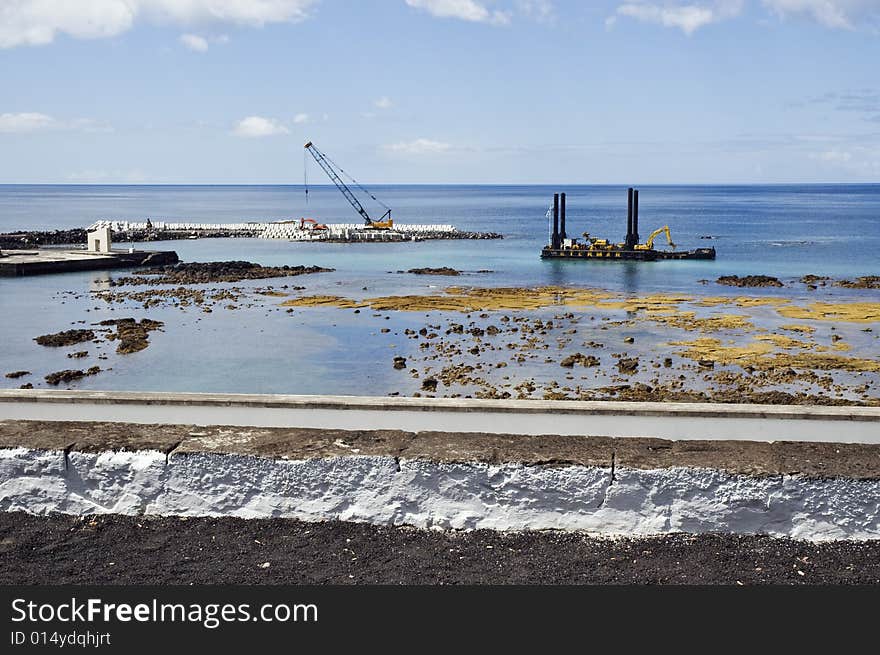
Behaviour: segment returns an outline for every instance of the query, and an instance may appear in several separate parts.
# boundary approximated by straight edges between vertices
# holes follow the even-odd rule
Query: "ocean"
[[[705,296],[738,291],[705,282],[726,274],[767,274],[791,283],[807,273],[844,279],[880,273],[880,185],[783,185],[775,186],[639,186],[641,238],[668,224],[678,248],[716,247],[716,261],[602,262],[542,261],[538,254],[548,235],[547,211],[556,190],[568,193],[568,236],[591,235],[622,241],[626,223],[626,188],[621,186],[375,186],[370,190],[391,208],[397,223],[450,223],[462,230],[501,232],[502,240],[444,241],[378,244],[325,244],[246,239],[191,240],[146,244],[148,248],[176,250],[183,261],[247,260],[266,265],[320,265],[336,271],[267,283],[305,285],[303,293],[363,297],[434,292],[449,285],[491,287],[579,286],[605,289],[626,294],[678,293]],[[136,304],[116,308],[89,297],[89,291],[105,288],[108,278],[123,274],[91,272],[0,280],[0,371],[33,370],[35,387],[45,373],[84,364],[70,361],[61,350],[34,345],[34,336],[123,315],[165,320],[165,331],[151,336],[149,349],[132,355],[111,357],[103,373],[71,384],[73,388],[385,395],[413,391],[387,363],[391,355],[413,347],[408,340],[377,338],[380,325],[392,328],[392,335],[424,325],[426,315],[392,311],[389,319],[330,308],[299,310],[290,315],[270,300],[206,315],[194,309],[162,307],[145,310]],[[0,185],[0,232],[84,227],[99,219],[211,222],[271,221],[311,216],[321,222],[358,222],[356,215],[333,186],[311,187],[307,200],[302,186],[70,186]],[[794,299],[876,299],[877,292],[830,287],[811,292],[800,284],[781,290],[749,289],[750,296],[772,293]],[[450,266],[465,273],[455,279],[397,274],[410,268]],[[15,387],[26,380],[0,378],[0,386]],[[242,288],[266,286],[264,282],[237,284]],[[661,235],[655,245],[666,248]]]

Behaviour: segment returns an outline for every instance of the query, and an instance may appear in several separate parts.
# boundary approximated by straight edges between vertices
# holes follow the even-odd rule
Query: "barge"
[[[644,243],[640,243],[638,228],[638,190],[628,188],[627,234],[623,243],[613,243],[606,239],[592,237],[585,231],[582,242],[579,238],[568,238],[566,232],[566,193],[554,194],[552,213],[552,228],[549,244],[543,247],[541,254],[542,259],[582,259],[606,261],[705,260],[713,260],[717,257],[714,247],[685,250],[676,250],[667,225],[654,231]],[[655,249],[653,243],[655,237],[664,232],[672,250],[663,250]]]

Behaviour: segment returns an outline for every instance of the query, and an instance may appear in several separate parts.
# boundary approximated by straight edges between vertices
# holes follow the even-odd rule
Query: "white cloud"
[[[632,18],[637,20],[659,24],[663,26],[681,29],[685,34],[690,35],[704,26],[734,17],[740,14],[743,8],[744,0],[716,0],[710,3],[671,3],[659,4],[647,2],[633,2],[620,5],[616,11],[616,15],[606,20],[606,25],[610,27],[614,25],[618,16]]]
[[[518,7],[520,12],[527,17],[541,23],[552,22],[555,16],[553,3],[549,0],[518,0]]]
[[[67,175],[68,182],[83,184],[90,183],[119,183],[136,184],[146,182],[148,178],[142,171],[138,169],[127,171],[86,170],[73,172]]]
[[[114,128],[110,124],[92,119],[84,118],[79,118],[64,122],[56,122],[56,125],[62,129],[67,129],[91,133],[106,133],[113,132]]]
[[[445,153],[451,149],[452,145],[447,143],[423,138],[419,138],[411,141],[395,143],[383,146],[384,151],[400,154],[415,155]]]
[[[108,124],[93,119],[83,118],[60,120],[47,114],[36,112],[23,112],[19,113],[0,113],[0,133],[30,133],[49,130],[66,130],[92,133],[105,132],[112,132],[113,128]]]
[[[228,23],[258,27],[269,23],[298,22],[308,18],[310,10],[318,0],[3,0],[0,4],[0,48],[8,48],[24,45],[44,45],[52,42],[57,35],[63,34],[76,38],[90,39],[112,37],[128,31],[139,19],[160,23],[194,24],[205,23]]]
[[[391,99],[386,96],[383,96],[373,102],[374,107],[381,109],[390,109],[393,105]]]
[[[868,180],[874,180],[880,173],[880,150],[873,144],[868,145],[842,144],[827,150],[809,154],[810,159],[820,162],[821,166],[831,174],[845,174],[849,180],[863,179]]]
[[[472,22],[479,22],[495,24],[508,24],[510,20],[510,12],[488,9],[483,2],[475,0],[405,0],[407,5],[414,8],[423,10],[436,17],[443,18],[455,18]]]
[[[785,18],[789,16],[805,16],[812,19],[829,28],[842,29],[855,29],[865,19],[880,20],[880,2],[876,0],[762,0],[765,6],[780,17]]]
[[[6,113],[0,114],[0,133],[24,133],[37,131],[51,128],[57,126],[57,121],[53,118],[45,114],[32,112],[27,112],[23,113]]]
[[[283,134],[287,134],[289,131],[286,127],[274,119],[257,116],[249,116],[239,121],[233,130],[233,134],[240,137],[251,138],[265,137]]]
[[[847,151],[835,150],[830,150],[824,152],[812,154],[812,158],[834,164],[846,164],[852,160],[852,153]]]
[[[310,117],[308,113],[299,113],[294,116],[293,121],[296,124],[304,124],[310,121]]]
[[[187,34],[180,35],[179,41],[187,48],[196,52],[205,52],[208,50],[209,46],[207,39],[201,36],[194,34]]]

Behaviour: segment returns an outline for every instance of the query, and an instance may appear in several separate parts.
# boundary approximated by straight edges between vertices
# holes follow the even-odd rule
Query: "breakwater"
[[[297,241],[352,242],[392,242],[446,239],[501,239],[503,235],[493,232],[460,231],[452,225],[400,224],[391,229],[372,229],[359,224],[329,224],[316,228],[298,221],[226,223],[155,222],[103,221],[95,222],[88,227],[64,230],[18,231],[0,234],[0,250],[16,250],[50,246],[66,246],[85,243],[87,232],[102,227],[109,227],[116,241],[146,242],[206,238],[258,238]]]

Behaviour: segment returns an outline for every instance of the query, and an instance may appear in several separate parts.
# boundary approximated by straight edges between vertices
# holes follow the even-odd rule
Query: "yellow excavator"
[[[669,246],[674,249],[676,246],[673,242],[671,236],[670,231],[668,226],[664,226],[652,232],[644,244],[638,244],[634,245],[634,250],[653,250],[653,244],[656,237],[664,232]]]

